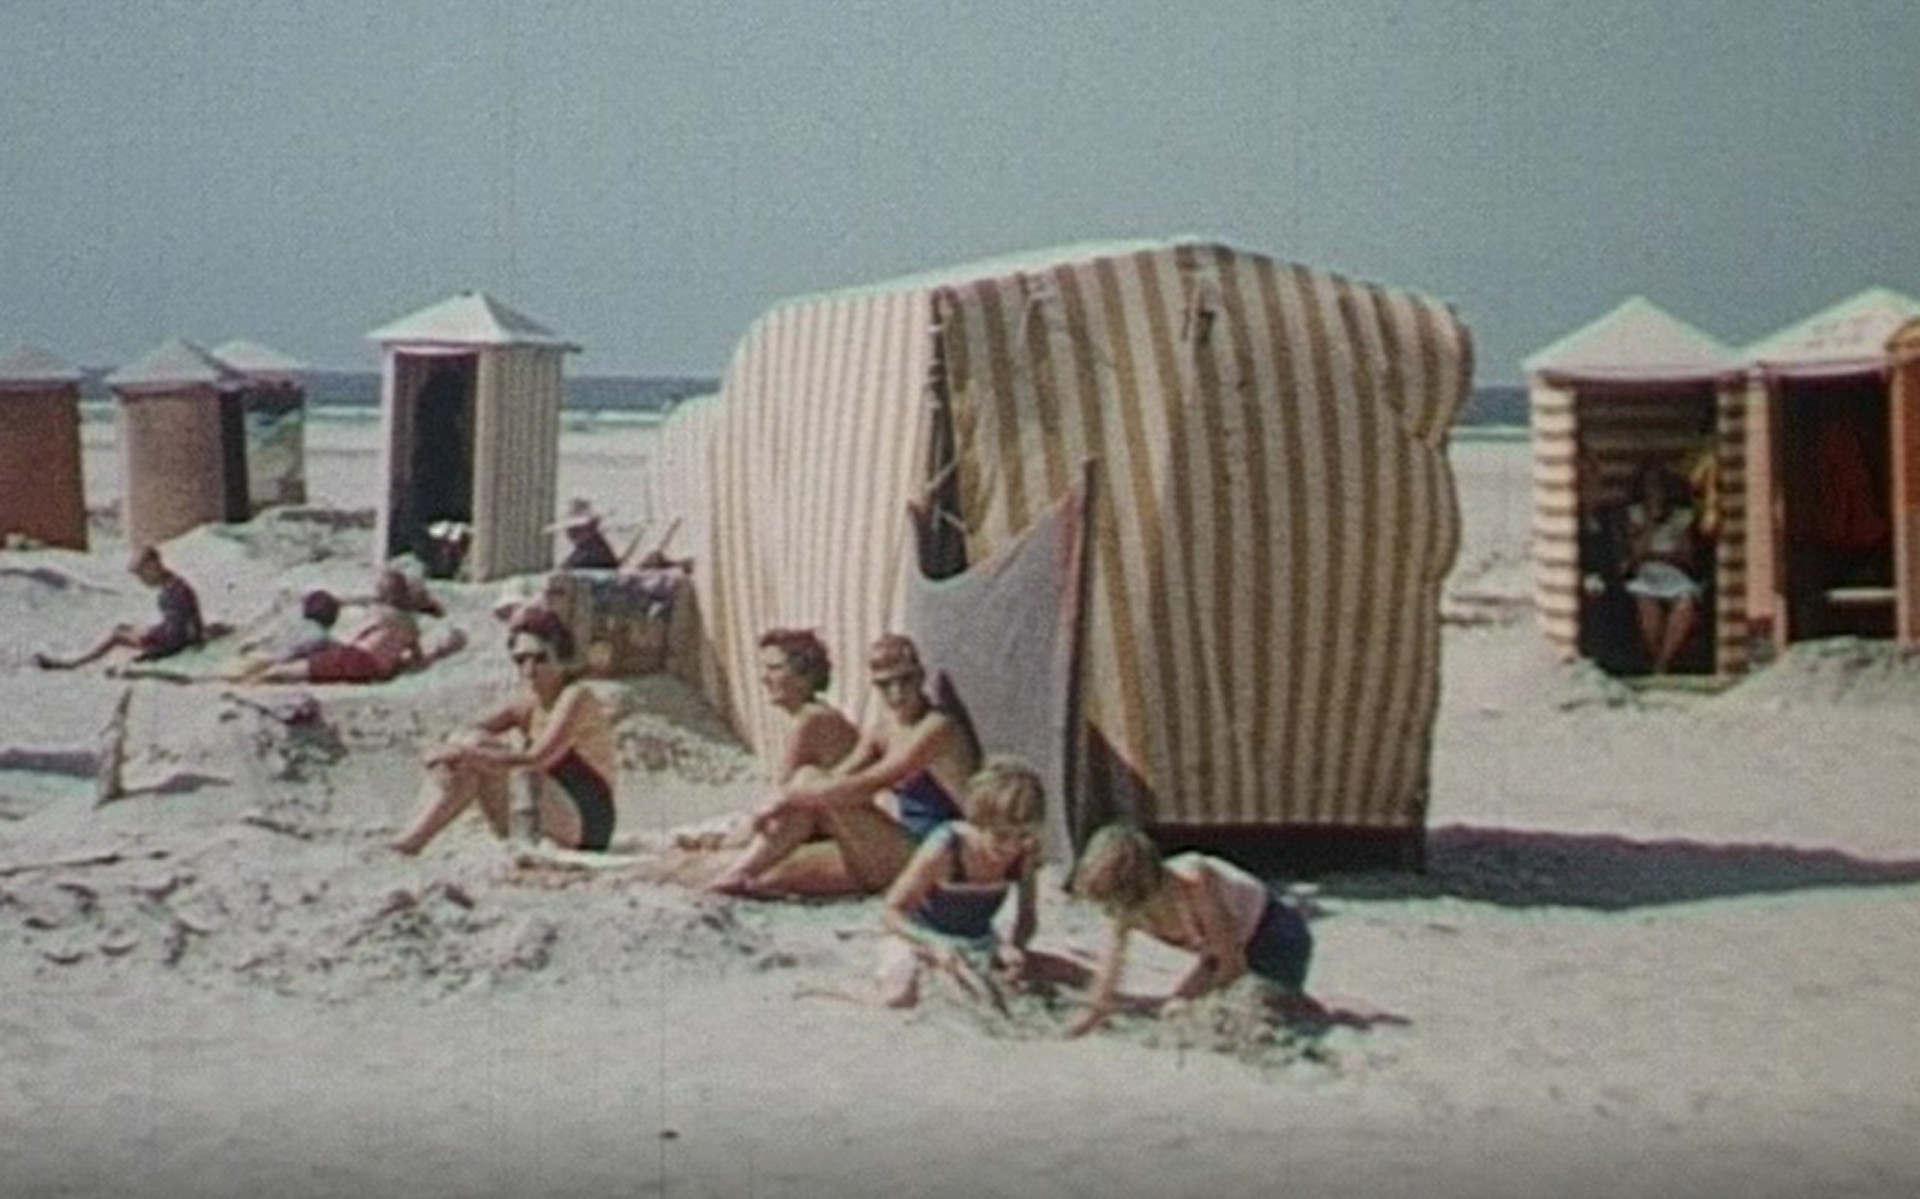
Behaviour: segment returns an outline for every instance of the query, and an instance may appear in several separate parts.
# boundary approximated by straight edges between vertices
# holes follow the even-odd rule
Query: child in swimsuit
[[[509,652],[526,689],[524,695],[478,721],[466,735],[428,754],[421,813],[392,847],[405,854],[417,854],[459,813],[477,804],[497,837],[508,836],[507,775],[515,769],[539,771],[537,822],[539,832],[564,849],[606,850],[614,829],[613,787],[618,765],[617,746],[609,715],[596,694],[574,676],[574,640],[563,620],[545,608],[527,608],[510,625]],[[518,747],[505,738],[516,731],[524,735]]]
[[[890,935],[882,947],[878,977],[881,999],[889,1007],[911,1007],[917,1000],[921,972],[928,967],[945,970],[970,989],[984,981],[983,967],[1018,979],[1026,948],[1035,930],[1034,874],[1037,866],[1039,829],[1044,809],[1044,788],[1035,770],[1016,758],[994,757],[969,779],[963,803],[964,818],[944,823],[926,837],[884,898],[883,921]],[[993,922],[1011,892],[1015,897],[1015,915],[1008,939],[1000,943]]]
[[[1313,939],[1301,912],[1279,891],[1231,862],[1199,853],[1181,853],[1164,860],[1155,842],[1138,828],[1112,824],[1093,835],[1074,872],[1073,893],[1104,907],[1111,921],[1109,946],[1095,980],[1092,1005],[1069,1029],[1068,1036],[1079,1036],[1102,1024],[1119,1005],[1118,992],[1128,938],[1135,929],[1170,945],[1196,953],[1198,961],[1161,1005],[1161,1010],[1219,989],[1250,973],[1269,987],[1269,997],[1283,1014],[1312,1010],[1315,1005],[1303,992]]]

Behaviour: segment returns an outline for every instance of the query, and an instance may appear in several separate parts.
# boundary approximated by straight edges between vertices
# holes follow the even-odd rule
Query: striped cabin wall
[[[1312,824],[1415,829],[1424,823],[1430,730],[1438,693],[1438,591],[1457,549],[1460,528],[1444,434],[1467,388],[1472,363],[1467,332],[1441,305],[1219,246],[1184,245],[968,282],[940,296],[971,559],[996,552],[1071,485],[1082,457],[1097,457],[1090,587],[1081,659],[1084,718],[1126,768],[1095,785],[1139,784],[1143,791],[1110,804],[1159,824]]]
[[[712,482],[714,437],[721,408],[719,396],[703,396],[677,404],[662,424],[646,465],[645,513],[649,546],[674,529],[668,551],[672,556],[691,558],[695,564],[694,585],[682,593],[669,626],[668,670],[709,697],[721,697],[725,679],[700,599],[704,581],[714,575],[710,486]]]
[[[903,506],[924,480],[928,420],[927,373],[932,344],[928,296],[924,289],[843,294],[779,307],[762,318],[743,340],[726,372],[713,438],[707,500],[713,513],[705,562],[697,573],[697,591],[721,685],[713,697],[745,740],[771,765],[785,731],[787,718],[767,701],[758,684],[757,637],[770,627],[811,627],[826,641],[836,665],[830,696],[857,720],[864,720],[873,703],[860,666],[872,639],[899,626],[913,553]]]
[[[1597,455],[1608,487],[1629,492],[1637,468],[1655,458],[1682,470],[1706,446],[1712,446],[1719,532],[1715,540],[1715,673],[1723,675],[1744,671],[1748,656],[1747,569],[1748,443],[1745,390],[1738,380],[1668,383],[1594,383],[1537,375],[1530,382],[1533,507],[1532,528],[1536,615],[1545,636],[1569,660],[1578,653],[1581,598],[1578,528],[1577,457],[1582,447]]]
[[[553,538],[547,527],[556,517],[559,416],[563,391],[561,350],[542,346],[513,346],[480,349],[474,390],[473,543],[468,556],[468,576],[477,582],[550,569],[553,559]]]

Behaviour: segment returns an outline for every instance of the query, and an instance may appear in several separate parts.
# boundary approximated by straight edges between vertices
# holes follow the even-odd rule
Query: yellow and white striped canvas
[[[768,313],[743,341],[727,374],[710,450],[713,524],[697,589],[723,679],[718,698],[756,747],[775,747],[782,724],[756,690],[753,641],[764,627],[795,623],[819,629],[844,665],[898,620],[913,556],[903,505],[926,484],[935,414],[951,412],[970,559],[994,553],[1076,480],[1084,457],[1098,458],[1080,688],[1090,734],[1108,757],[1090,785],[1138,789],[1121,804],[1156,822],[1207,825],[1302,823],[1412,829],[1423,823],[1430,738],[1439,682],[1438,590],[1458,547],[1458,518],[1445,434],[1470,381],[1470,336],[1442,304],[1217,245],[1183,243],[1049,260],[790,304]],[[836,697],[864,710],[857,670],[842,670]]]

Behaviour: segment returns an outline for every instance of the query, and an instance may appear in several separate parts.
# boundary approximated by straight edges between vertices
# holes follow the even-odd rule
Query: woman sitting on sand
[[[979,766],[981,754],[969,728],[950,713],[935,707],[925,688],[927,676],[912,640],[890,633],[874,641],[867,658],[871,682],[880,692],[884,710],[863,734],[854,750],[831,769],[791,780],[753,815],[754,838],[707,889],[737,895],[842,895],[883,892],[898,877],[917,847],[936,827],[961,815],[955,797]],[[832,843],[820,854],[810,842],[822,840]]]
[[[1110,944],[1095,979],[1092,1006],[1069,1027],[1068,1036],[1078,1037],[1102,1024],[1119,1005],[1118,992],[1128,938],[1136,929],[1200,958],[1159,1008],[1164,1013],[1184,1002],[1223,988],[1250,972],[1268,986],[1270,1001],[1285,1015],[1318,1009],[1302,992],[1312,950],[1312,937],[1304,917],[1286,897],[1248,872],[1224,860],[1199,853],[1181,853],[1164,860],[1155,842],[1139,828],[1112,824],[1094,834],[1075,869],[1072,892],[1104,907],[1111,921]]]
[[[538,771],[537,830],[563,849],[606,850],[614,830],[614,785],[618,771],[617,747],[609,715],[597,695],[576,677],[574,637],[560,617],[543,608],[529,608],[509,626],[509,654],[526,688],[521,696],[489,714],[424,758],[430,773],[422,788],[422,809],[411,826],[392,846],[402,854],[417,854],[462,811],[476,804],[496,836],[505,839],[509,832],[508,775],[518,769]]]
[[[891,1007],[911,1007],[917,1002],[921,971],[929,967],[949,973],[970,990],[990,985],[982,969],[995,969],[1013,981],[1022,977],[1025,951],[1035,931],[1035,876],[1039,855],[1039,829],[1044,810],[1044,789],[1038,774],[1022,760],[996,756],[968,781],[963,802],[964,819],[945,823],[924,841],[884,897],[883,922],[891,935],[882,948],[878,976],[881,1001]],[[1011,891],[1016,900],[1014,923],[1006,943],[997,942],[993,921]]]
[[[831,681],[831,660],[827,648],[814,631],[801,629],[769,629],[758,640],[761,685],[771,703],[792,718],[774,780],[780,787],[799,780],[823,778],[829,770],[848,756],[859,742],[859,728],[822,696]],[[752,818],[739,815],[718,825],[676,832],[675,843],[680,849],[703,850],[744,847],[753,838]]]

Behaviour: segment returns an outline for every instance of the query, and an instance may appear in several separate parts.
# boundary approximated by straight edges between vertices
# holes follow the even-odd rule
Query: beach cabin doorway
[[[1888,395],[1884,380],[1876,373],[1784,380],[1773,396],[1773,469],[1780,491],[1776,537],[1788,642],[1845,635],[1873,638],[1893,637],[1896,602]]]
[[[433,541],[430,530],[441,521],[472,525],[474,513],[473,476],[477,354],[440,354],[417,356],[399,355],[400,377],[417,380],[409,393],[403,392],[401,423],[410,430],[403,485],[396,490],[397,504],[389,528],[388,554],[414,553],[427,560]]]

